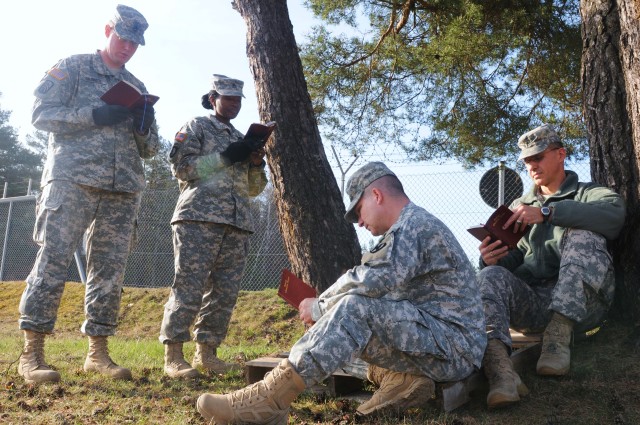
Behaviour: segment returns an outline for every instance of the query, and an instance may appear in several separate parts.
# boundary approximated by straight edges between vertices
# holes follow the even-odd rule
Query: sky
[[[122,2],[139,10],[147,19],[149,27],[145,33],[146,45],[140,47],[126,67],[144,83],[149,92],[161,97],[155,107],[161,136],[172,142],[175,134],[191,118],[210,113],[200,105],[200,97],[210,89],[211,74],[222,74],[243,80],[245,84],[243,106],[238,117],[232,122],[243,134],[250,124],[259,120],[256,96],[246,54],[246,26],[239,13],[232,9],[230,0],[122,0]],[[19,130],[22,138],[35,130],[30,123],[34,90],[42,77],[58,60],[74,54],[95,52],[105,46],[104,26],[113,14],[118,1],[59,0],[54,2],[41,0],[20,0],[0,2],[0,16],[4,17],[0,30],[2,44],[0,70],[0,109],[11,111],[10,125]],[[456,196],[450,188],[440,195],[426,183],[411,193],[419,205],[439,213],[439,203],[447,204],[442,211],[457,211],[456,202],[466,204],[464,208],[469,209],[470,197],[462,195]],[[287,0],[289,13],[297,42],[302,43],[313,25],[318,23],[303,5],[303,0]],[[400,177],[412,175],[459,172],[461,168],[458,164],[436,169],[434,164],[407,164],[400,161],[394,163],[386,162]],[[474,253],[477,243],[465,231],[465,222],[453,231],[461,240],[466,241]],[[478,182],[465,177],[460,189],[467,194],[478,194]],[[490,210],[476,195],[476,200],[471,210],[487,216]],[[330,149],[325,147],[339,185],[342,179]],[[357,230],[362,243],[371,236],[362,229]],[[347,174],[346,178],[364,163],[362,158]],[[469,219],[468,225],[476,225],[479,221]],[[455,222],[447,222],[451,227],[455,227]]]
[[[230,0],[122,0],[121,3],[134,7],[144,15],[150,25],[145,34],[146,46],[140,46],[126,68],[143,81],[149,92],[161,97],[155,108],[161,136],[172,141],[175,134],[190,118],[210,113],[200,105],[200,96],[209,91],[211,74],[218,73],[245,81],[243,108],[233,123],[243,133],[252,122],[259,121],[255,91],[246,53],[246,25],[238,12],[232,9]],[[11,111],[10,125],[17,129],[23,137],[34,130],[30,122],[34,90],[44,73],[60,59],[74,54],[95,52],[105,46],[104,26],[112,16],[118,1],[59,0],[54,2],[39,0],[3,1],[0,7],[0,15],[4,17],[0,30],[0,37],[3,41],[0,70],[0,109]],[[313,23],[312,14],[302,6],[302,0],[288,0],[289,11],[297,41],[301,42]]]

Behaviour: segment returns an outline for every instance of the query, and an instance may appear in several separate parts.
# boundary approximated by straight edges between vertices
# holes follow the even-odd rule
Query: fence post
[[[504,204],[505,184],[505,161],[500,161],[498,167],[499,180],[498,185],[498,206],[502,205]]]
[[[7,196],[8,186],[8,182],[4,182],[4,185],[3,194],[2,198],[6,198]]]
[[[87,277],[86,278],[86,273],[80,252],[79,248],[74,252],[74,256],[78,272],[82,283],[86,285]]]
[[[12,214],[13,202],[10,201],[9,204],[7,217],[7,221],[5,230],[5,234],[3,243],[2,256],[0,263],[0,282],[4,281],[4,276],[5,262],[9,237]],[[6,189],[6,182],[5,184],[5,191]]]

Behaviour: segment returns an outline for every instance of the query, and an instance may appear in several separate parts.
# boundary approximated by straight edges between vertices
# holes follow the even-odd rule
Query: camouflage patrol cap
[[[148,23],[142,14],[135,9],[125,5],[119,4],[116,8],[115,14],[112,20],[116,34],[121,38],[141,45],[145,45],[144,32],[148,27]]]
[[[236,79],[231,78],[224,75],[218,74],[213,74],[212,80],[212,89],[221,95],[228,96],[239,96],[244,97],[242,90],[244,85],[243,81]]]
[[[546,150],[550,144],[555,143],[562,145],[560,138],[553,128],[549,124],[544,124],[522,135],[518,140],[518,147],[522,150],[517,160],[520,160],[540,153]]]
[[[345,215],[345,219],[350,222],[354,223],[358,223],[358,217],[354,210],[364,191],[371,183],[380,178],[387,175],[396,176],[383,162],[370,162],[359,169],[349,178],[346,191],[351,201]]]

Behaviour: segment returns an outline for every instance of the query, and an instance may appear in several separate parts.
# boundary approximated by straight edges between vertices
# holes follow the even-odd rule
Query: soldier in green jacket
[[[593,183],[579,182],[577,174],[564,168],[564,163],[567,153],[557,133],[547,124],[526,133],[519,138],[520,155],[534,183],[531,191],[515,201],[510,207],[515,212],[504,227],[515,223],[516,228],[529,225],[530,230],[519,242],[516,249],[510,250],[499,241],[491,242],[486,238],[479,247],[481,256],[479,279],[488,329],[488,344],[483,363],[490,385],[490,390],[487,401],[490,408],[505,406],[518,401],[527,391],[514,370],[508,355],[511,345],[509,328],[524,332],[544,332],[542,352],[537,364],[537,374],[555,376],[568,374],[570,366],[570,345],[573,332],[583,332],[599,325],[605,316],[613,300],[615,286],[612,259],[607,247],[607,241],[615,239],[623,226],[625,215],[625,206],[621,197],[610,189]]]

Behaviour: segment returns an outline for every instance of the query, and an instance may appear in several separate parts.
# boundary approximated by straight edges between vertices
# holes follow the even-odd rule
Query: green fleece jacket
[[[620,196],[610,189],[594,183],[579,182],[577,174],[572,171],[566,171],[566,177],[558,192],[546,198],[544,205],[554,208],[551,218],[547,223],[535,224],[525,236],[520,240],[516,249],[512,249],[498,264],[510,270],[517,276],[530,283],[558,278],[560,259],[559,243],[566,228],[584,229],[598,233],[610,241],[617,237],[624,223],[626,210],[624,202]],[[536,186],[531,191],[512,203],[511,208],[523,204],[539,207],[543,206],[536,196]],[[485,265],[480,258],[480,266],[482,269]]]

